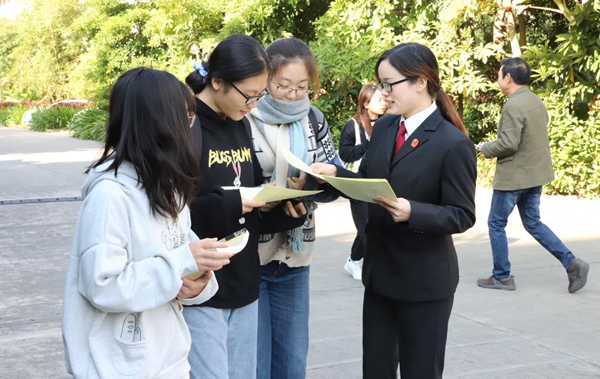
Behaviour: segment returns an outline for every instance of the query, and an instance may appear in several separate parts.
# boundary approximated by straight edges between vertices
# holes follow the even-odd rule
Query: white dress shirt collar
[[[422,111],[413,115],[406,119],[402,115],[400,121],[400,122],[404,121],[407,132],[404,137],[407,138],[437,109],[436,102],[433,100],[432,104]]]

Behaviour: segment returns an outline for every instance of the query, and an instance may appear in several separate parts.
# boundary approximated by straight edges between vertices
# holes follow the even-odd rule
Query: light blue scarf
[[[278,100],[268,94],[257,106],[260,116],[255,116],[259,130],[264,134],[264,124],[281,125],[285,125],[289,128],[290,150],[293,154],[309,165],[312,163],[308,157],[307,146],[308,137],[301,122],[302,119],[307,116],[310,109],[310,104],[307,96],[295,101],[290,101]],[[299,176],[299,170],[288,164],[288,177]],[[276,170],[274,170],[270,181],[275,181],[276,177]]]
[[[258,129],[264,134],[265,124],[278,125],[282,126],[287,125],[290,142],[290,151],[299,158],[309,165],[313,163],[308,155],[308,137],[302,124],[301,120],[308,115],[310,108],[310,103],[307,95],[301,99],[294,101],[286,101],[276,99],[268,94],[257,106],[260,115],[253,113]],[[283,246],[290,249],[295,253],[304,251],[302,227],[298,227],[287,232],[286,241]],[[299,170],[288,164],[288,177],[299,176]],[[307,211],[311,212],[315,207],[314,202],[304,202]],[[274,168],[270,181],[276,181],[276,170]]]

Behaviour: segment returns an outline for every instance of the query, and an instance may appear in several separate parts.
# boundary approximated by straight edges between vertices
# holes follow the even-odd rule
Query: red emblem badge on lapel
[[[411,145],[414,149],[419,143],[418,138],[417,140],[416,138],[412,140]]]

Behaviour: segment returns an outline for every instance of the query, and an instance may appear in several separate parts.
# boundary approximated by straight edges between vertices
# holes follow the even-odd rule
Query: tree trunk
[[[521,56],[521,51],[515,24],[514,16],[510,8],[506,10],[505,17],[506,22],[507,32],[510,42],[512,54],[513,57],[517,57]]]
[[[526,27],[527,19],[525,18],[523,13],[522,13],[518,15],[519,29],[519,45],[524,47],[527,43],[526,38]]]

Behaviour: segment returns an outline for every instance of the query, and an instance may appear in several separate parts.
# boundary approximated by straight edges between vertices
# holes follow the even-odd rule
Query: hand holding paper
[[[309,166],[300,159],[293,154],[290,150],[283,146],[281,146],[280,151],[284,156],[288,163],[294,167],[311,175],[318,178],[323,179],[322,176],[312,171],[311,167]]]
[[[248,198],[242,195],[242,214],[245,214],[250,212],[255,208],[259,208],[265,205],[266,202],[262,200],[252,198]]]
[[[337,172],[337,168],[336,166],[332,164],[322,163],[313,163],[310,167],[312,171],[322,177],[323,175],[328,176],[336,176]],[[318,177],[316,177],[317,182],[323,183],[327,182],[325,180]]]
[[[388,199],[396,201],[397,198],[387,180],[383,179],[338,178],[334,176],[337,172],[336,166],[328,164],[318,163],[314,163],[312,166],[318,173],[298,158],[293,155],[288,149],[282,146],[281,151],[286,159],[291,165],[316,177],[328,183],[341,192],[352,199],[374,203],[377,196],[382,196]]]
[[[375,200],[375,203],[385,208],[390,214],[395,222],[403,222],[409,220],[411,215],[411,206],[409,201],[403,198],[399,198],[395,200],[388,199],[379,195]]]

